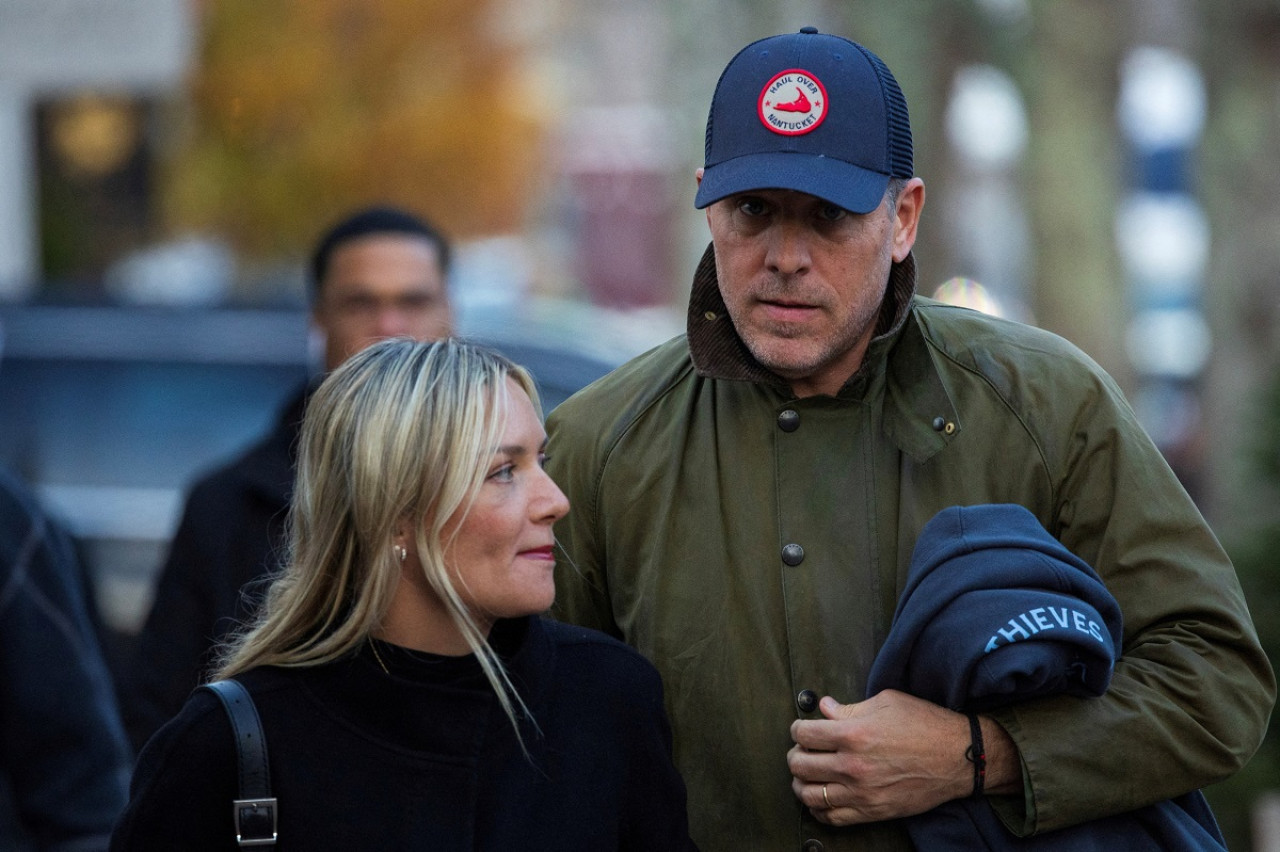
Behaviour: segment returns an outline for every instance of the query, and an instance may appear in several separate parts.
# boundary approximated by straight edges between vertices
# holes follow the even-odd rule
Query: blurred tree
[[[1251,453],[1255,430],[1241,420],[1241,414],[1256,410],[1259,389],[1267,387],[1280,369],[1280,235],[1280,99],[1280,5],[1271,0],[1231,0],[1204,6],[1206,24],[1204,62],[1209,88],[1209,118],[1206,128],[1200,182],[1213,230],[1209,277],[1204,294],[1213,329],[1214,354],[1205,386],[1206,433],[1213,436],[1207,450],[1219,503],[1208,508],[1221,521],[1224,538],[1267,522],[1279,522],[1275,504],[1255,494],[1255,458]],[[1276,441],[1280,432],[1271,432],[1269,440]],[[1271,615],[1255,610],[1255,618]]]
[[[1219,531],[1236,563],[1262,643],[1275,665],[1280,659],[1280,242],[1280,162],[1275,141],[1280,130],[1277,94],[1280,90],[1280,7],[1272,0],[1229,0],[1202,6],[1206,23],[1204,63],[1210,88],[1210,114],[1205,137],[1202,184],[1214,231],[1207,305],[1213,312],[1215,354],[1205,389],[1210,466],[1217,481]],[[1280,789],[1280,729],[1273,714],[1272,725],[1257,755],[1240,775],[1207,791],[1233,849],[1250,850],[1250,812],[1261,793]]]
[[[1115,256],[1111,221],[1118,188],[1124,181],[1117,159],[1114,102],[1116,71],[1125,35],[1118,6],[1106,0],[1083,0],[1069,4],[927,0],[835,4],[843,19],[837,30],[863,39],[886,60],[908,95],[913,126],[916,171],[936,195],[930,200],[916,251],[922,291],[927,292],[954,275],[973,275],[958,259],[960,247],[951,244],[943,216],[958,156],[948,143],[942,121],[957,70],[972,64],[990,64],[1010,75],[1023,94],[1031,129],[1029,147],[1019,177],[1034,242],[1028,289],[1036,324],[1074,341],[1126,385],[1128,362],[1120,345],[1123,319],[1123,276]]]
[[[530,182],[537,173],[543,104],[528,94],[520,47],[499,35],[494,0],[205,0],[201,6],[202,47],[161,182],[165,220],[170,230],[209,229],[225,237],[248,258],[270,258],[302,252],[316,232],[353,205],[381,200],[404,204],[429,215],[455,236],[508,232],[521,225]]]
[[[1116,259],[1112,220],[1120,188],[1128,181],[1117,155],[1118,144],[1114,106],[1117,70],[1124,45],[1124,26],[1117,4],[1092,1],[1068,4],[1039,4],[1026,49],[1015,63],[1014,74],[1024,87],[1031,127],[1027,188],[1035,246],[1034,310],[1040,325],[1071,340],[1100,362],[1126,388],[1129,384],[1129,362],[1123,349],[1124,275]]]
[[[1276,376],[1265,394],[1260,395],[1249,432],[1254,438],[1251,456],[1254,473],[1250,485],[1257,497],[1270,507],[1269,518],[1256,521],[1252,529],[1239,535],[1228,547],[1239,573],[1262,644],[1272,661],[1280,660],[1280,588],[1280,572],[1277,568],[1277,556],[1280,552],[1280,447],[1280,376]],[[1221,824],[1230,849],[1250,849],[1251,811],[1260,795],[1280,788],[1280,725],[1273,714],[1267,735],[1259,751],[1240,774],[1206,791]]]

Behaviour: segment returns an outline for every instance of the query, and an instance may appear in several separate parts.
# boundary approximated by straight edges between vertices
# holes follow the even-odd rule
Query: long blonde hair
[[[306,667],[327,663],[349,654],[370,636],[387,613],[402,570],[392,548],[397,522],[410,518],[422,571],[479,661],[510,720],[516,725],[516,703],[528,713],[497,656],[456,590],[444,560],[444,528],[453,516],[464,517],[479,491],[507,421],[505,379],[510,377],[526,392],[541,415],[536,388],[528,372],[492,350],[452,339],[426,343],[394,338],[376,343],[351,357],[328,376],[309,400],[303,421],[295,487],[288,520],[288,556],[284,570],[272,583],[255,623],[223,649],[215,678],[229,678],[256,666]]]

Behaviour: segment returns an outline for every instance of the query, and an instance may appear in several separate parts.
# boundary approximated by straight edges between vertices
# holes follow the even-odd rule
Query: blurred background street
[[[28,482],[75,534],[93,581],[109,650],[129,640],[147,614],[154,579],[193,477],[258,437],[321,358],[307,316],[305,256],[317,234],[351,208],[390,202],[430,216],[458,245],[451,285],[461,333],[491,342],[534,370],[548,407],[625,359],[682,332],[688,283],[709,234],[692,204],[709,100],[720,68],[747,41],[810,24],[866,43],[894,69],[911,107],[918,170],[930,193],[917,250],[922,292],[1042,326],[1075,342],[1113,375],[1238,564],[1264,643],[1280,649],[1280,72],[1280,2],[1260,0],[645,0],[0,0],[0,460]],[[1272,788],[1280,789],[1280,745],[1273,736],[1243,775],[1208,793],[1234,849],[1265,850]]]

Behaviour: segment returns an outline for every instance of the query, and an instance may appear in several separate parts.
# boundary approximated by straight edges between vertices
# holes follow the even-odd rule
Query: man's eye
[[[738,204],[738,209],[747,216],[756,216],[763,215],[766,211],[766,205],[761,199],[748,197],[740,200]]]
[[[342,300],[337,304],[341,312],[352,314],[365,314],[374,312],[376,309],[376,303],[373,299],[357,296],[353,296]]]
[[[828,222],[834,222],[843,219],[847,214],[846,210],[834,204],[824,204],[817,213],[821,220]]]
[[[412,312],[425,311],[434,308],[438,301],[436,295],[425,293],[417,293],[404,296],[399,299],[397,307],[401,310],[407,312]]]

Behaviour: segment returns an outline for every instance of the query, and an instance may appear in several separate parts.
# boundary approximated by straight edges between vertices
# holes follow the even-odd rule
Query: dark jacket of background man
[[[0,470],[0,850],[7,852],[72,849],[88,851],[105,849],[113,823],[125,805],[131,760],[109,673],[99,646],[83,576],[68,536],[41,509],[25,486],[6,472]]]

